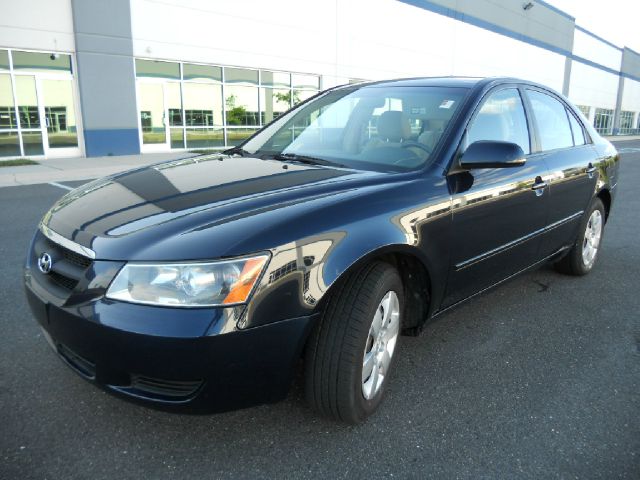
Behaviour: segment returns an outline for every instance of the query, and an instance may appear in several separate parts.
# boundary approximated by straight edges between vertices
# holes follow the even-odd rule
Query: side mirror
[[[514,143],[501,141],[476,141],[470,145],[462,155],[460,159],[460,167],[464,169],[501,168],[518,167],[524,165],[526,161],[524,152],[521,147]]]

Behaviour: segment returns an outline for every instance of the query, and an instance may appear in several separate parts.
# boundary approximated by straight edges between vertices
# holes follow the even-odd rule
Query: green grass
[[[0,161],[0,167],[18,166],[31,165],[36,165],[39,163],[37,162],[27,158],[17,158],[19,159],[1,160]]]

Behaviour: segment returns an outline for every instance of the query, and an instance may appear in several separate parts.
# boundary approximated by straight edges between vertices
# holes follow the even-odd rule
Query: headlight
[[[170,263],[162,264],[140,263],[128,263],[118,273],[105,294],[107,298],[128,302],[163,306],[186,307],[202,307],[235,305],[245,303],[252,292],[269,259],[267,254],[253,257],[234,260],[204,263]]]

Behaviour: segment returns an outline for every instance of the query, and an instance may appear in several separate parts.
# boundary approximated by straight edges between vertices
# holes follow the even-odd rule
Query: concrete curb
[[[198,154],[186,152],[147,154],[113,157],[75,158],[51,159],[43,160],[37,165],[33,165],[9,167],[0,167],[0,187],[39,184],[53,182],[88,180],[160,162],[192,157]]]

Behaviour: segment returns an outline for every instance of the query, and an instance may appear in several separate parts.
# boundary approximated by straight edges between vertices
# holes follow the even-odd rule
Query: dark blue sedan
[[[323,92],[282,115],[239,146],[225,152],[157,164],[94,181],[67,194],[43,217],[30,246],[25,269],[26,296],[54,351],[77,373],[110,391],[153,404],[196,411],[219,411],[279,400],[286,395],[297,365],[303,361],[308,402],[323,414],[351,423],[363,421],[379,407],[403,334],[417,335],[430,320],[461,302],[524,271],[550,261],[567,274],[582,275],[592,270],[602,247],[603,229],[610,213],[618,179],[618,154],[565,98],[543,86],[515,79],[426,78],[387,81],[340,87]]]

